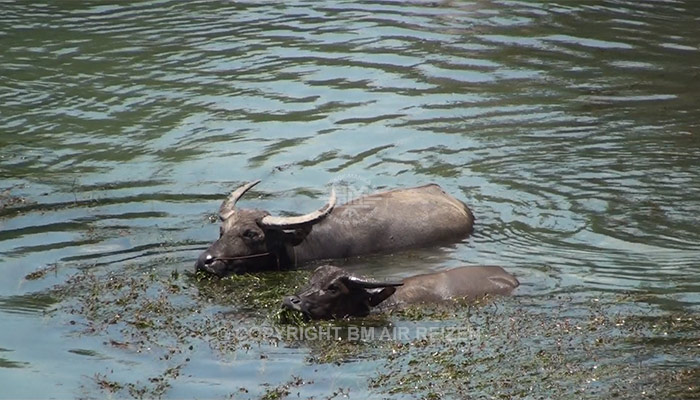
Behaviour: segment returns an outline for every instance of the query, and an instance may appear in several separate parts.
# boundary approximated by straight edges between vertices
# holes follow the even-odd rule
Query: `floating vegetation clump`
[[[52,272],[56,273],[58,269],[58,264],[51,264],[40,268],[26,275],[25,278],[27,280],[36,280],[44,278],[47,274]]]
[[[25,197],[12,194],[12,190],[20,188],[23,189],[24,187],[22,185],[14,187],[8,188],[4,188],[0,189],[0,212],[7,208],[8,209],[15,207],[22,206],[35,203]]]
[[[255,275],[241,275],[219,279],[187,273],[181,274],[175,271],[168,273],[152,269],[148,271],[137,266],[120,271],[99,273],[87,268],[79,271],[62,284],[52,290],[51,295],[62,301],[60,309],[72,317],[67,321],[82,335],[99,335],[107,338],[104,343],[109,348],[158,358],[164,363],[161,373],[136,382],[122,381],[105,373],[95,375],[92,381],[102,390],[116,395],[137,398],[160,397],[168,390],[170,381],[177,379],[180,369],[191,360],[195,347],[205,345],[222,356],[240,351],[246,352],[254,346],[267,345],[276,346],[280,339],[277,331],[270,329],[241,329],[241,327],[255,328],[272,324],[280,309],[282,295],[294,292],[308,275],[305,271],[264,273]]]
[[[235,306],[240,311],[266,316],[277,314],[280,309],[283,297],[295,293],[305,283],[309,275],[308,271],[274,271],[251,274],[232,275],[221,279],[198,272],[191,281],[199,290],[200,298],[209,302],[221,305]]]
[[[454,302],[431,306],[413,306],[400,311],[372,315],[366,318],[334,321],[305,321],[300,314],[280,311],[282,296],[297,292],[309,276],[307,271],[289,271],[234,276],[223,279],[138,268],[98,274],[88,269],[80,271],[51,293],[78,334],[102,337],[105,348],[98,353],[122,352],[157,360],[161,370],[135,380],[124,379],[110,371],[98,372],[87,384],[113,397],[165,397],[193,357],[212,356],[228,360],[252,353],[265,360],[268,352],[281,347],[306,350],[302,359],[309,365],[332,364],[344,369],[344,365],[365,365],[370,386],[362,389],[379,397],[398,398],[698,398],[698,367],[700,360],[700,323],[693,315],[648,314],[625,298],[610,296],[594,301],[556,297],[520,297],[488,299],[478,303]],[[286,382],[285,377],[271,376],[272,381],[257,388],[243,388],[232,397],[289,398],[313,385],[312,379],[302,376]],[[678,367],[667,368],[667,361]]]
[[[433,322],[442,327],[462,327],[451,331],[459,334],[450,336],[429,335],[404,342],[395,343],[391,354],[369,385],[380,393],[409,395],[418,398],[594,398],[671,398],[698,398],[698,381],[687,377],[699,377],[697,368],[680,369],[672,372],[657,365],[659,352],[690,366],[700,362],[700,323],[696,318],[675,316],[652,318],[631,315],[627,317],[611,314],[607,306],[597,304],[575,317],[569,316],[565,304],[551,305],[556,299],[537,298],[524,300],[502,299],[503,305],[492,304],[481,307],[467,307],[456,310],[456,315],[463,311],[462,317],[450,319],[441,314]],[[537,302],[550,304],[550,314],[535,312]],[[674,336],[659,344],[660,335],[665,338],[672,331]],[[682,386],[669,385],[663,382],[684,381]],[[414,318],[413,312],[401,317]],[[426,319],[421,324],[430,324],[432,320]],[[617,307],[614,299],[610,307]]]

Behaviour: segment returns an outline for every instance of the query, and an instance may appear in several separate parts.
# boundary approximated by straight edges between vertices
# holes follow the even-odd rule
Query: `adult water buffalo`
[[[290,217],[271,216],[267,211],[252,209],[237,209],[236,202],[260,180],[244,185],[233,191],[220,207],[219,216],[222,223],[219,237],[196,261],[195,268],[220,276],[262,270],[290,268],[313,260],[344,258],[378,252],[385,252],[445,242],[454,242],[467,237],[473,230],[474,216],[466,205],[448,194],[435,184],[405,189],[398,189],[366,196],[351,201],[335,208],[336,197],[333,189],[329,202],[320,209],[305,215]]]
[[[355,276],[338,267],[327,265],[316,268],[307,287],[299,294],[286,297],[283,302],[283,308],[301,312],[308,318],[315,319],[343,318],[351,316],[367,316],[372,307],[380,306],[384,309],[399,308],[408,304],[431,303],[460,298],[475,299],[489,295],[501,295],[508,294],[520,284],[516,278],[498,266],[469,266],[457,268],[442,272],[419,275],[407,278],[400,282],[377,282]]]

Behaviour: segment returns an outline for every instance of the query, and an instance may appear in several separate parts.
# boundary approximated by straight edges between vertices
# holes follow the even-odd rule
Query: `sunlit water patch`
[[[0,397],[201,397],[427,397],[501,396],[512,397],[691,397],[697,394],[698,354],[697,315],[700,310],[700,237],[696,224],[700,203],[697,91],[700,60],[696,7],[681,1],[642,3],[612,1],[596,4],[500,1],[449,2],[231,3],[153,1],[135,4],[45,4],[22,2],[4,4],[0,22],[0,247],[0,312],[4,328],[0,334]],[[499,264],[515,274],[522,283],[515,296],[474,308],[463,304],[440,312],[391,315],[343,325],[383,324],[396,327],[469,326],[481,333],[462,346],[416,340],[371,342],[297,341],[282,337],[240,338],[234,329],[273,325],[280,282],[263,276],[228,287],[189,277],[196,256],[218,235],[215,215],[222,198],[235,186],[257,178],[264,181],[240,203],[278,213],[307,212],[323,202],[331,183],[354,182],[370,191],[435,182],[470,205],[478,219],[473,237],[445,247],[337,261],[357,273],[391,279],[468,264]]]

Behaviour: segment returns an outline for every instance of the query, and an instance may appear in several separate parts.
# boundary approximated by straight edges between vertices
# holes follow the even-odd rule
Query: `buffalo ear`
[[[389,286],[382,289],[378,291],[374,291],[372,292],[368,302],[371,307],[375,307],[382,302],[395,293],[397,287],[393,286]]]
[[[258,219],[258,225],[265,231],[267,236],[271,238],[275,238],[275,241],[283,242],[292,246],[296,246],[303,242],[310,232],[311,232],[312,226],[304,227],[295,229],[291,231],[287,231],[274,229],[269,229],[262,225]]]
[[[376,282],[363,280],[359,278],[350,276],[351,277],[343,277],[343,279],[349,287],[360,288],[369,294],[368,304],[373,307],[379,304],[395,293],[396,287],[404,285],[402,282]]]

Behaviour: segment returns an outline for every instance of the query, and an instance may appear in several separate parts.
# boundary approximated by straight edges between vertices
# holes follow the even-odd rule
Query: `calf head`
[[[286,245],[298,245],[311,230],[312,226],[325,218],[333,209],[336,201],[335,192],[332,190],[330,200],[323,208],[305,215],[290,217],[276,217],[263,210],[248,210],[235,208],[236,201],[260,181],[258,180],[242,186],[233,191],[222,204],[219,211],[219,217],[222,222],[219,237],[210,247],[201,254],[195,264],[196,269],[222,276],[233,273],[241,273],[259,270],[273,269],[280,266],[280,257],[286,257]]]
[[[346,271],[337,267],[327,265],[316,268],[307,287],[298,294],[286,297],[283,302],[283,307],[292,310],[301,312],[309,319],[321,319],[342,318],[352,316],[365,316],[369,314],[371,307],[376,306],[393,294],[402,283],[368,281],[351,275]]]

